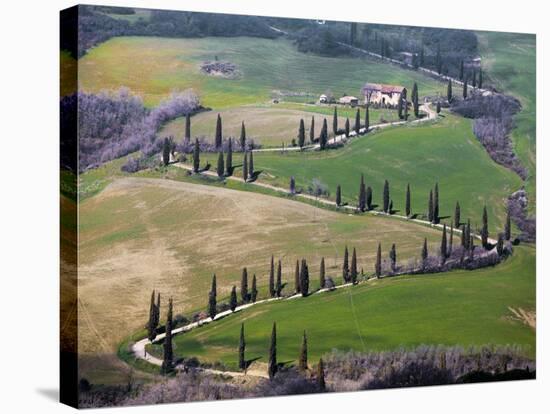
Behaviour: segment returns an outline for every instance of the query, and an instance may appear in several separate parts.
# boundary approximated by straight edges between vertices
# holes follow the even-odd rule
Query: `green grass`
[[[294,176],[298,187],[306,188],[315,177],[328,186],[333,200],[338,183],[342,186],[343,200],[356,206],[360,176],[364,173],[366,184],[373,186],[373,201],[381,206],[384,179],[388,179],[390,184],[390,195],[396,209],[403,213],[407,182],[411,185],[413,212],[423,216],[427,210],[429,190],[438,182],[440,193],[440,213],[442,217],[453,216],[456,200],[460,202],[463,219],[471,218],[474,226],[480,225],[483,205],[487,204],[490,229],[493,233],[497,230],[501,231],[505,217],[505,201],[508,195],[521,186],[521,180],[517,175],[493,162],[471,131],[471,121],[445,113],[445,117],[434,123],[404,127],[393,127],[354,140],[343,148],[321,152],[285,153],[254,153],[255,170],[261,170],[260,180],[287,188],[290,176]],[[201,154],[201,164],[209,161],[215,166],[216,154]],[[236,165],[241,165],[240,154],[233,158]],[[234,172],[237,177],[241,174],[240,167]]]
[[[90,50],[79,62],[79,87],[87,91],[97,92],[104,89],[117,89],[123,85],[141,95],[147,105],[154,106],[174,90],[195,89],[200,96],[204,105],[218,109],[265,102],[278,95],[274,91],[309,93],[307,100],[316,100],[319,95],[329,90],[337,97],[345,93],[357,95],[365,82],[378,82],[402,85],[410,89],[415,80],[418,84],[421,96],[445,93],[445,85],[416,72],[368,59],[348,58],[330,58],[300,53],[287,39],[231,38],[174,39],[149,37],[116,37]],[[213,60],[216,55],[221,60],[227,60],[236,64],[242,74],[241,79],[223,79],[202,74],[199,65],[205,60]]]
[[[288,146],[297,136],[300,119],[304,119],[306,134],[306,141],[309,142],[309,133],[311,118],[315,118],[316,137],[322,125],[323,118],[327,118],[327,122],[332,126],[332,120],[334,107],[326,105],[310,105],[294,103],[274,104],[269,103],[262,106],[245,106],[217,111],[202,112],[192,117],[192,136],[204,136],[213,141],[215,133],[217,115],[220,114],[222,118],[223,132],[224,137],[234,137],[238,141],[240,134],[242,121],[244,120],[248,139],[252,139],[264,147],[275,147]],[[185,128],[185,118],[179,118],[168,123],[159,131],[158,136],[173,136],[179,141],[183,136]],[[397,120],[397,111],[388,109],[372,109],[368,112],[372,124],[377,123]],[[355,121],[356,109],[347,108],[338,106],[339,122],[340,129],[344,127],[346,117],[350,117],[350,127],[353,131]],[[361,110],[361,122],[364,122],[364,110]]]
[[[479,32],[478,37],[481,51],[483,66],[486,78],[486,84],[493,85],[499,90],[517,97],[521,102],[523,109],[516,117],[516,126],[512,133],[512,137],[517,155],[529,171],[529,177],[526,184],[526,188],[529,196],[529,212],[534,214],[536,210],[536,39],[535,35],[527,34],[491,32]]]
[[[515,249],[515,255],[497,267],[472,271],[458,271],[446,274],[406,276],[371,282],[367,284],[312,296],[308,298],[264,304],[227,317],[217,322],[174,337],[175,353],[179,356],[195,356],[206,362],[220,361],[235,370],[240,326],[244,321],[246,336],[246,355],[249,359],[260,357],[260,362],[266,362],[272,323],[277,322],[277,349],[279,361],[296,361],[299,352],[302,332],[306,329],[308,336],[308,354],[310,361],[315,361],[323,354],[335,349],[344,350],[384,350],[428,344],[459,345],[467,347],[488,344],[500,345],[511,344],[520,345],[528,356],[535,357],[535,331],[514,318],[508,307],[535,310],[535,251],[532,247],[523,246]]]

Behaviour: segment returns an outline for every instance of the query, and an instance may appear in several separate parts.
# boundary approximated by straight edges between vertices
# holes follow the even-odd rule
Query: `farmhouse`
[[[412,65],[414,60],[417,55],[418,54],[414,53],[403,51],[404,52],[399,52],[399,59],[405,63],[411,65]]]
[[[342,105],[349,105],[353,107],[355,107],[359,102],[358,98],[357,98],[353,96],[344,96],[340,98],[339,97],[338,103]]]
[[[372,104],[384,106],[391,106],[389,107],[397,106],[399,98],[405,87],[400,86],[383,84],[366,83],[362,89],[362,92],[365,100],[365,104]]]

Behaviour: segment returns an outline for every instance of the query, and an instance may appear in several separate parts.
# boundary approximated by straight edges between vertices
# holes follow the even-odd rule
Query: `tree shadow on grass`
[[[254,358],[246,360],[245,363],[245,370],[249,368],[252,364],[253,363],[258,360],[262,359],[262,357],[260,356]]]
[[[254,173],[248,177],[248,182],[252,182],[256,181],[259,176],[263,171],[264,170],[257,170],[259,171],[254,171]]]
[[[208,163],[201,169],[199,169],[199,173],[201,172],[205,172],[210,170],[211,166],[211,165],[212,164]]]

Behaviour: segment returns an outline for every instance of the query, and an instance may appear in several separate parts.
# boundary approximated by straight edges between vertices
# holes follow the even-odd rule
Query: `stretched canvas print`
[[[61,12],[61,166],[61,401],[77,407],[103,407],[527,379],[536,378],[535,225],[536,208],[535,127],[535,35],[332,21],[77,5]]]

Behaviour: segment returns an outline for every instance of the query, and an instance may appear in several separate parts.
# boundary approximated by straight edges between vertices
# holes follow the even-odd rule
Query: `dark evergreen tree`
[[[298,259],[296,262],[295,273],[295,281],[294,279],[295,285],[295,290],[296,294],[300,293],[301,291],[300,272],[300,267]]]
[[[397,268],[397,266],[396,245],[394,244],[392,244],[389,255],[391,267],[392,272],[395,273]]]
[[[274,256],[272,255],[270,263],[269,283],[268,287],[269,291],[269,295],[271,298],[275,297],[276,292],[275,291],[275,271],[274,260]]]
[[[185,141],[189,142],[191,138],[191,118],[190,113],[187,113],[186,115],[185,132],[184,137]]]
[[[368,132],[370,127],[369,112],[369,108],[368,103],[365,108],[365,133],[367,133]]]
[[[441,104],[439,100],[438,100],[436,104],[436,113],[439,114],[440,114],[441,110]]]
[[[366,208],[366,191],[363,174],[362,173],[361,177],[359,193],[358,199],[359,199],[358,207],[361,212],[364,212]]]
[[[349,281],[349,255],[347,246],[345,246],[344,257],[342,271],[343,282],[346,283]]]
[[[253,151],[250,151],[248,169],[248,174],[251,179],[254,177],[255,172],[253,156]]]
[[[479,71],[478,86],[478,88],[482,89],[482,70],[480,67]]]
[[[310,127],[309,135],[310,139],[310,143],[313,144],[315,140],[315,121],[313,115],[312,117]]]
[[[168,306],[167,319],[165,329],[165,336],[163,346],[163,360],[161,369],[163,374],[167,374],[173,371],[173,352],[172,335],[173,321],[172,322],[173,315],[173,301],[170,297]]]
[[[441,265],[444,265],[445,261],[446,261],[448,252],[447,249],[447,233],[446,224],[444,224],[443,229],[441,242],[440,249],[440,257]]]
[[[375,265],[375,273],[378,279],[381,275],[382,271],[382,266],[381,245],[379,242],[377,253]]]
[[[413,88],[411,97],[413,105],[413,109],[415,117],[419,119],[419,104],[418,87],[416,81],[413,86]]]
[[[147,323],[148,338],[151,342],[155,339],[156,335],[157,326],[156,321],[156,314],[155,295],[155,291],[153,290],[152,292],[150,304],[149,315],[149,319]]]
[[[216,149],[220,149],[222,146],[222,122],[220,114],[218,114],[216,123],[215,140],[215,145]]]
[[[307,263],[305,259],[302,259],[301,263],[300,274],[300,293],[301,293],[303,297],[308,296],[309,292],[309,272]]]
[[[341,200],[341,186],[339,185],[337,185],[336,194],[336,204],[337,206],[341,206],[342,201]]]
[[[295,179],[292,175],[290,178],[289,189],[290,194],[294,195],[296,191],[295,188]]]
[[[270,380],[274,378],[278,370],[277,355],[277,347],[276,330],[276,326],[275,321],[273,324],[269,352],[268,372]]]
[[[242,121],[240,137],[240,143],[241,149],[243,152],[246,151],[246,130],[245,126],[244,121]]]
[[[388,180],[385,180],[383,190],[383,206],[384,212],[388,213],[389,212],[389,208],[390,194],[389,184]]]
[[[463,83],[463,99],[467,99],[468,95],[468,82],[467,78],[464,78]]]
[[[236,286],[233,286],[231,291],[230,298],[230,303],[229,303],[231,311],[234,312],[236,309],[238,303],[237,299]]]
[[[359,135],[361,126],[360,113],[360,109],[358,108],[356,112],[355,122],[354,129],[356,135]]]
[[[504,239],[502,234],[500,234],[498,235],[497,246],[497,252],[499,256],[503,256],[504,252]]]
[[[246,182],[247,182],[249,177],[248,166],[248,153],[246,152],[244,153],[243,162],[243,181]]]
[[[328,138],[327,125],[326,117],[323,121],[323,123],[320,135],[319,140],[320,149],[323,150],[326,148]]]
[[[158,326],[160,322],[160,314],[161,302],[160,293],[157,293],[157,301],[155,309],[155,325]]]
[[[448,245],[447,257],[451,257],[453,249],[454,228],[452,224],[451,223],[449,238]]]
[[[468,244],[466,240],[466,225],[464,224],[462,225],[461,234],[461,245],[463,249],[467,249]]]
[[[486,248],[488,247],[488,238],[489,234],[488,227],[488,218],[486,206],[484,206],[482,216],[482,225],[481,234],[482,246]]]
[[[431,224],[433,221],[434,213],[433,196],[433,192],[431,189],[429,194],[428,209],[428,220]]]
[[[251,300],[252,302],[256,302],[258,293],[256,276],[254,273],[252,281],[251,294]]]
[[[458,228],[460,225],[461,224],[460,219],[461,219],[460,206],[459,202],[457,201],[455,206],[454,221],[454,226]]]
[[[504,235],[504,239],[508,241],[509,240],[511,239],[511,220],[510,211],[508,207],[507,212],[507,214],[505,224]]]
[[[411,185],[407,184],[406,196],[405,205],[405,209],[406,215],[407,217],[411,217],[411,201],[410,186]]]
[[[469,218],[466,225],[466,240],[467,244],[466,248],[469,249],[470,249],[473,247],[473,243],[471,243],[472,239],[471,228],[471,223]]]
[[[322,257],[320,267],[320,287],[322,290],[325,286],[326,281],[325,278],[325,262],[324,257]]]
[[[422,263],[422,267],[423,269],[425,268],[427,264],[428,254],[427,240],[425,237],[424,241],[421,254]]]
[[[369,185],[366,190],[366,205],[368,211],[372,210],[372,189]]]
[[[304,371],[308,370],[308,357],[307,344],[307,340],[306,331],[304,330],[299,360],[299,370]]]
[[[218,156],[217,169],[217,174],[219,178],[222,178],[223,177],[225,172],[224,161],[223,152],[220,151]]]
[[[439,216],[439,192],[438,183],[436,183],[434,189],[433,210],[433,222],[434,224],[438,224],[440,220]]]
[[[170,160],[170,156],[172,145],[170,139],[167,137],[165,137],[163,142],[163,146],[162,155],[163,165],[166,166],[169,164]]]
[[[275,288],[275,292],[277,297],[280,297],[282,292],[282,267],[281,260],[279,260],[278,263],[276,281]]]
[[[193,171],[194,173],[198,173],[200,168],[200,148],[198,139],[196,139],[195,142],[193,154]]]
[[[357,282],[358,271],[357,266],[357,262],[356,249],[354,248],[353,250],[351,263],[350,274],[350,281],[354,284],[358,283]]]
[[[300,121],[298,135],[298,144],[301,149],[304,147],[305,143],[305,128],[304,121],[302,118]]]
[[[244,328],[244,323],[242,323],[240,332],[239,349],[238,354],[239,352],[239,367],[242,371],[246,369],[245,348],[246,346]]]
[[[248,274],[247,269],[248,268],[244,267],[242,272],[241,285],[241,299],[243,303],[244,303],[248,302],[249,298],[248,285]]]
[[[453,99],[452,87],[452,83],[451,79],[448,80],[447,91],[447,99],[449,103],[451,103]],[[439,100],[438,103],[439,105]]]
[[[403,119],[404,117],[403,113],[404,107],[404,98],[403,91],[402,91],[398,100],[397,107],[398,117],[399,119]],[[405,104],[406,106],[406,103]]]
[[[475,89],[477,85],[476,82],[476,74],[475,70],[473,71],[472,72],[472,87]]]
[[[346,138],[349,137],[350,133],[350,125],[349,118],[346,118],[345,127],[345,134]]]
[[[335,137],[338,133],[338,119],[337,108],[338,107],[334,106],[333,121],[333,125],[332,123],[333,129],[333,133]]]
[[[216,315],[217,311],[217,293],[216,280],[216,276],[214,273],[212,280],[212,284],[211,289],[209,293],[208,310],[208,314],[213,320]]]
[[[225,164],[226,170],[226,174],[227,176],[231,176],[233,171],[232,160],[232,138],[229,138],[228,143],[228,148],[226,158],[226,166]]]
[[[318,366],[317,379],[317,383],[319,390],[319,391],[324,392],[326,389],[325,377],[324,368],[324,364],[322,358],[319,361]]]

